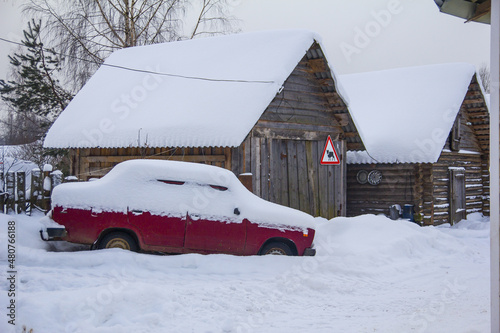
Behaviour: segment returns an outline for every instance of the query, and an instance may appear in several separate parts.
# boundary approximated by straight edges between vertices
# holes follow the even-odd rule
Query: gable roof
[[[435,163],[439,157],[463,102],[475,72],[474,66],[462,63],[447,64],[395,69],[389,70],[340,76],[339,78],[350,99],[349,109],[367,151],[347,152],[348,163]]]
[[[114,52],[75,97],[50,128],[44,143],[44,147],[65,148],[86,148],[97,147],[110,148],[147,146],[152,147],[235,147],[240,145],[282,86],[285,81],[315,41],[320,43],[320,37],[313,32],[297,30],[249,33],[151,45],[124,49]]]

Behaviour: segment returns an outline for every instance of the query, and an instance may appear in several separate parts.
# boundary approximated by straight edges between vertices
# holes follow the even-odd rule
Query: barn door
[[[450,223],[452,224],[466,218],[466,209],[465,186],[465,168],[449,168],[450,182],[450,189],[449,193],[450,207]]]

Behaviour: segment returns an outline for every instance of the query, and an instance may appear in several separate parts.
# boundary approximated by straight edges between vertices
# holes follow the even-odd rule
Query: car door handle
[[[143,211],[141,210],[132,210],[132,214],[138,216],[138,215],[142,215],[143,213]]]

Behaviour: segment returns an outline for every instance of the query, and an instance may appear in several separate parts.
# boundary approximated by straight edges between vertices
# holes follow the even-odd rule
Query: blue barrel
[[[403,219],[409,219],[410,221],[414,221],[414,205],[410,204],[405,204],[403,208]]]

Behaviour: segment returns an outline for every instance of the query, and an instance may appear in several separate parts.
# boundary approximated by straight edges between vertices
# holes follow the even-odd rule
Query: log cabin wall
[[[347,182],[347,216],[354,216],[364,214],[377,214],[382,213],[388,215],[390,204],[415,204],[415,213],[421,215],[423,225],[437,225],[450,222],[450,168],[463,168],[465,172],[465,189],[466,213],[481,212],[485,215],[489,215],[489,179],[487,155],[483,153],[480,140],[474,130],[470,115],[465,107],[461,108],[455,124],[437,162],[433,164],[386,164],[360,165],[352,164],[348,165]],[[356,180],[357,173],[361,170],[371,171],[375,169],[381,171],[383,175],[382,181],[379,185],[359,184]],[[413,184],[410,197],[408,193],[408,183]]]
[[[347,174],[347,212],[348,216],[367,214],[389,213],[388,206],[395,203],[399,204],[414,203],[415,212],[422,220],[422,225],[435,225],[450,222],[450,168],[463,168],[465,179],[465,199],[466,213],[480,212],[484,215],[490,215],[489,191],[489,113],[476,76],[474,75],[449,137],[437,162],[433,164],[381,164],[363,165],[349,164]],[[377,186],[372,186],[368,184],[361,185],[356,180],[356,174],[361,170],[369,171],[374,169],[382,171],[383,177],[381,184]],[[412,199],[408,198],[405,179],[413,174],[414,180]]]
[[[489,139],[490,129],[489,112],[479,84],[477,80],[477,74],[472,79],[465,99],[462,106],[463,111],[467,120],[468,127],[474,132],[481,154],[481,170],[483,187],[482,202],[482,214],[489,217],[490,211],[490,194],[489,171],[489,160],[490,138]]]
[[[423,195],[424,191],[423,176],[423,171],[418,178],[418,165],[408,164],[349,164],[347,172],[347,216],[356,216],[364,214],[382,214],[389,215],[389,209],[391,205],[398,204],[402,207],[406,204],[414,204],[416,196],[419,198],[420,210],[423,210],[424,200]],[[376,185],[371,185],[367,182],[363,184],[359,183],[357,179],[358,172],[363,170],[369,172],[376,170],[382,172],[382,178],[380,184]]]
[[[415,214],[415,219],[423,225],[433,225],[434,211],[434,188],[433,181],[434,183],[433,165],[428,163],[416,164],[416,179],[414,205]]]
[[[483,215],[488,216],[490,216],[490,186],[489,159],[489,155],[482,155],[481,158],[481,168],[483,184],[483,195],[482,199],[483,203],[482,208]]]
[[[488,182],[489,177],[485,177],[485,167],[483,150],[481,146],[480,138],[475,133],[472,121],[473,119],[468,111],[466,99],[458,115],[452,130],[441,155],[438,161],[433,165],[434,183],[434,224],[452,223],[450,215],[450,175],[449,168],[464,168],[465,172],[465,187],[466,213],[469,214],[475,212],[489,213],[489,211],[483,212],[483,208],[489,200],[484,200],[489,197],[489,190],[485,188],[485,182]],[[469,91],[468,96],[476,96]]]
[[[433,184],[434,211],[432,224],[436,225],[446,223],[451,223],[450,216],[450,176],[449,167],[465,168],[465,182],[466,210],[467,214],[475,212],[482,212],[483,208],[483,191],[481,154],[467,154],[455,152],[443,152],[438,161],[433,166],[433,175],[434,179]]]

